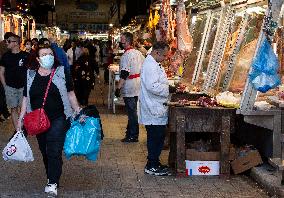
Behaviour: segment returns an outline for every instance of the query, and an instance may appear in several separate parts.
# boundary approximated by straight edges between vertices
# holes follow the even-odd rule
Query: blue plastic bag
[[[259,49],[257,54],[253,61],[252,66],[252,70],[249,76],[250,81],[255,89],[263,93],[267,92],[270,89],[277,87],[280,83],[280,78],[277,72],[279,67],[279,63],[277,58],[271,46],[265,36],[262,42]]]
[[[96,161],[99,152],[101,141],[101,131],[100,118],[86,117],[83,122],[80,122],[80,118],[72,122],[70,128],[67,132],[64,145],[64,152],[66,156],[67,159],[69,159],[74,155],[80,155],[78,156],[84,155],[89,160]]]

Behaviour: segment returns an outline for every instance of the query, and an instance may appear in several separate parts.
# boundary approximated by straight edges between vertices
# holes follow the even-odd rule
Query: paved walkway
[[[123,137],[127,119],[122,110],[115,115],[108,111],[106,107],[101,106],[100,110],[105,134],[105,138],[102,144],[99,158],[95,164],[82,158],[75,157],[68,161],[64,158],[63,174],[61,178],[61,187],[59,191],[60,197],[73,198],[87,197],[110,198],[132,198],[136,197],[143,198],[175,198],[179,197],[194,198],[204,197],[209,198],[227,198],[231,197],[248,198],[254,198],[269,197],[266,193],[255,184],[252,180],[245,176],[233,176],[228,180],[223,180],[216,177],[188,177],[178,178],[174,176],[160,177],[145,175],[143,171],[146,161],[147,154],[145,129],[141,126],[141,134],[139,138],[139,143],[124,144],[119,141]],[[35,156],[35,161],[30,163],[7,163],[1,157],[0,162],[0,198],[10,197],[17,198],[45,197],[43,190],[46,183],[46,179],[44,173],[44,168],[35,138],[28,138]],[[0,150],[2,151],[12,133],[11,120],[0,124]],[[91,103],[102,104],[102,99],[106,97],[106,90],[97,88],[93,92]],[[166,163],[168,154],[168,151],[163,151],[162,156],[162,162]],[[104,97],[100,97],[101,93]]]

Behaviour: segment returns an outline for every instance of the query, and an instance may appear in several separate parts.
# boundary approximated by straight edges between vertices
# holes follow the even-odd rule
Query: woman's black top
[[[53,120],[59,117],[64,116],[65,116],[63,103],[59,90],[54,83],[51,83],[48,93],[44,109],[45,109],[47,115],[50,120]],[[34,110],[42,107],[45,91],[47,87],[49,79],[51,74],[47,76],[41,76],[37,71],[33,82],[30,89],[30,98],[31,106],[32,110]],[[65,76],[67,92],[73,91],[73,82],[70,73],[66,68],[65,71]],[[27,96],[27,84],[24,89],[24,96]]]

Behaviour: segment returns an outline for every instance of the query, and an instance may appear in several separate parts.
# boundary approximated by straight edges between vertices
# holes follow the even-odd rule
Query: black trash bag
[[[90,105],[86,107],[81,110],[79,115],[84,115],[95,118],[99,118],[100,119],[101,133],[101,138],[103,141],[104,135],[102,125],[100,117],[99,112],[96,107],[95,105]]]

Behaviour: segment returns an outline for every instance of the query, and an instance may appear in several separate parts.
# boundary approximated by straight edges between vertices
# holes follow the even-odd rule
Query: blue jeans
[[[148,158],[147,166],[151,167],[155,167],[159,165],[159,159],[161,152],[163,148],[165,137],[165,133],[166,125],[147,125],[145,126],[147,133],[147,143],[148,155],[147,160]]]
[[[64,116],[51,120],[51,126],[49,130],[36,136],[37,138],[38,143],[43,159],[43,160],[45,167],[47,178],[51,184],[56,183],[59,185],[59,180],[62,173],[62,167],[63,163],[62,158],[62,152],[64,144],[66,133],[70,126],[70,122],[65,119],[65,116]]]
[[[137,105],[138,97],[136,96],[134,97],[125,97],[123,98],[124,100],[127,113],[128,117],[128,121],[126,134],[126,138],[137,138],[138,140],[139,132],[139,128],[137,112]]]

